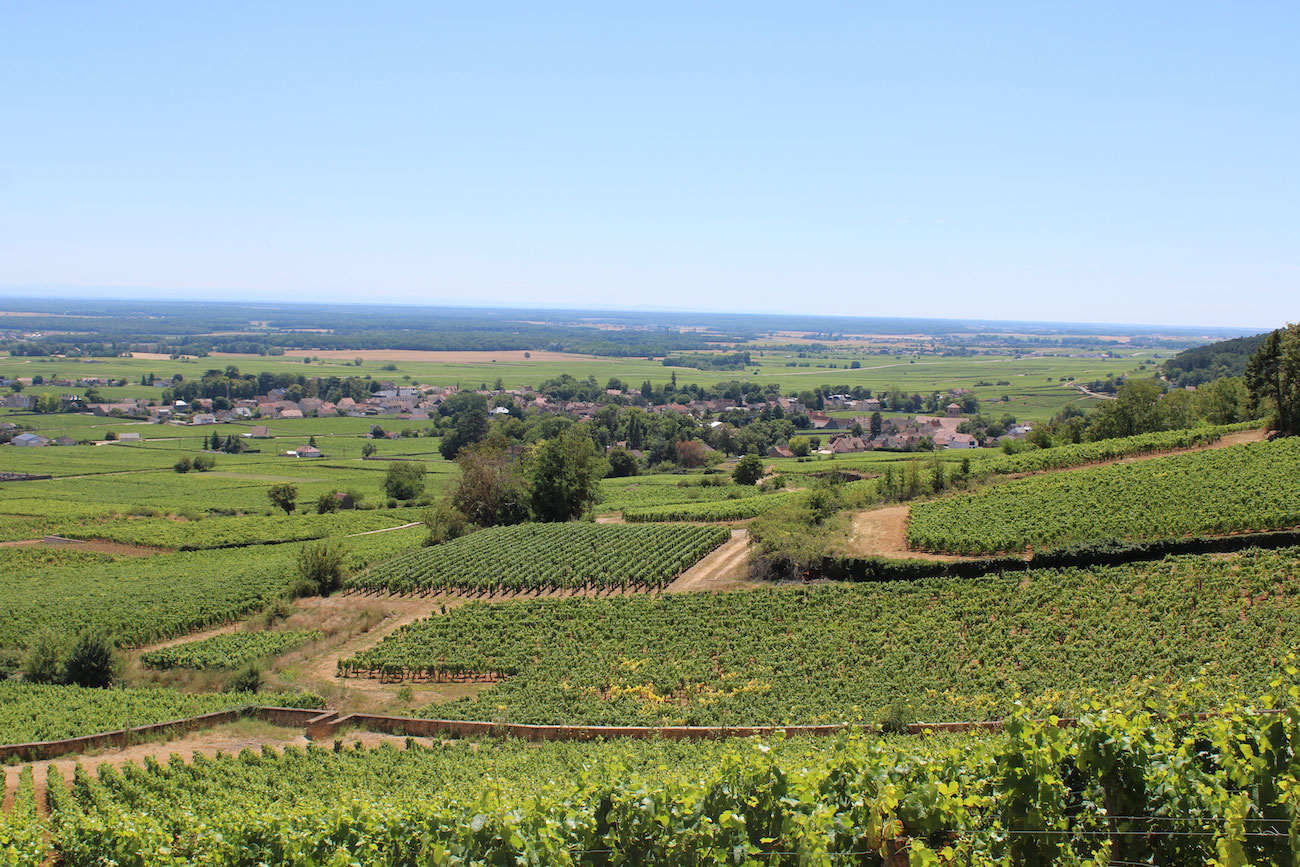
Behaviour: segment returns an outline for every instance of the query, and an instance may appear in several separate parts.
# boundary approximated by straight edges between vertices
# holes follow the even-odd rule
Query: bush
[[[63,681],[76,686],[101,688],[111,686],[120,670],[120,661],[113,643],[107,634],[102,632],[87,632],[80,635],[69,650],[63,666]]]
[[[639,474],[640,469],[636,459],[630,452],[623,448],[619,447],[612,450],[608,458],[610,468],[609,477],[618,478],[635,476]]]
[[[291,591],[293,596],[328,595],[340,587],[346,575],[345,563],[346,553],[342,545],[332,541],[328,541],[304,546],[299,555],[297,565],[300,580]]]
[[[880,731],[885,734],[907,734],[914,717],[913,709],[909,703],[896,699],[884,708],[879,723]]]
[[[324,514],[337,512],[340,508],[340,503],[339,498],[332,493],[322,493],[318,499],[316,505],[317,514]]]
[[[22,661],[21,671],[24,679],[28,682],[42,684],[59,683],[62,679],[62,659],[64,651],[64,642],[61,636],[53,632],[47,631],[37,636],[28,649]]]
[[[424,523],[430,530],[425,542],[426,546],[438,545],[465,535],[472,529],[467,517],[447,501],[432,509],[427,510],[422,517]]]
[[[263,686],[263,671],[260,665],[255,661],[247,664],[235,672],[226,684],[225,691],[230,692],[236,692],[257,693]]]
[[[746,454],[737,464],[732,475],[733,479],[738,485],[751,486],[755,484],[762,478],[764,471],[763,460],[756,454]]]
[[[188,473],[193,467],[193,462],[191,458],[187,457],[183,457],[176,462],[173,466],[174,471],[178,473]]]
[[[286,483],[271,486],[267,491],[268,498],[273,505],[284,510],[286,515],[292,513],[295,507],[298,494],[296,486]]]
[[[383,484],[383,489],[390,499],[403,500],[411,500],[423,493],[427,468],[423,463],[410,461],[397,461],[389,464]]]

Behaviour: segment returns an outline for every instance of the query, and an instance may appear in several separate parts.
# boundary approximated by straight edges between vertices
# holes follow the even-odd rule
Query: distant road
[[[1097,393],[1092,391],[1082,385],[1075,383],[1070,383],[1071,387],[1075,388],[1081,391],[1085,396],[1105,400],[1113,400],[1117,397],[1113,394]]]

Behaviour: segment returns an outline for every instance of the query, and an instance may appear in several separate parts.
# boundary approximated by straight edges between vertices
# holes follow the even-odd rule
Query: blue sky
[[[1300,5],[1293,3],[492,3],[122,3],[7,4],[0,26],[0,295],[103,292],[184,298],[370,301],[795,312],[1259,326],[1300,318]]]

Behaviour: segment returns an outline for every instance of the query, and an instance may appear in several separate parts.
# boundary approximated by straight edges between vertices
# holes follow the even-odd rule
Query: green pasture
[[[1151,356],[1147,350],[1121,358],[1019,357],[1008,355],[986,357],[884,356],[841,349],[826,357],[799,359],[795,353],[766,351],[762,356],[754,354],[754,364],[739,372],[670,367],[642,358],[581,357],[563,360],[492,360],[489,352],[483,361],[449,363],[424,361],[363,362],[360,368],[342,360],[330,359],[304,364],[287,356],[225,356],[194,360],[100,359],[86,360],[0,357],[0,374],[7,376],[94,376],[125,379],[137,383],[145,373],[167,378],[178,372],[187,379],[200,378],[205,371],[234,365],[244,372],[300,373],[311,376],[370,376],[383,381],[475,388],[494,385],[498,377],[506,388],[535,386],[566,373],[581,380],[593,375],[602,386],[613,377],[636,389],[647,379],[656,384],[667,383],[675,372],[679,383],[711,384],[732,379],[779,383],[783,394],[826,385],[869,388],[877,392],[897,387],[908,393],[927,394],[959,387],[972,389],[988,412],[1009,412],[1023,418],[1048,418],[1069,402],[1096,403],[1062,381],[1071,378],[1084,382],[1130,373]],[[123,388],[99,388],[106,399],[161,396],[161,390],[136,385]],[[84,392],[84,389],[45,389],[35,386],[32,391]],[[853,361],[861,363],[858,370],[848,368]],[[371,419],[353,419],[368,425]],[[382,369],[391,363],[397,370]]]

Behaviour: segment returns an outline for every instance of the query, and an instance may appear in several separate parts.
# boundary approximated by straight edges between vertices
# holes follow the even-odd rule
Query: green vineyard
[[[0,548],[0,647],[24,647],[43,630],[56,629],[72,633],[89,629],[109,631],[125,646],[143,645],[235,619],[257,610],[282,593],[297,579],[296,562],[303,543],[224,549],[218,558],[209,552],[162,553],[147,557],[119,557],[72,550],[37,547]],[[423,527],[345,539],[349,566],[354,569],[398,555],[418,545],[424,533]]]
[[[1016,454],[986,458],[973,462],[972,471],[977,475],[1003,475],[1061,469],[1124,458],[1206,446],[1217,442],[1228,434],[1257,428],[1259,424],[1254,422],[1229,425],[1209,426],[1188,429],[1165,431],[1038,449]]]
[[[232,632],[197,641],[183,643],[142,654],[140,660],[148,668],[163,670],[178,668],[198,670],[235,668],[245,663],[277,655],[322,638],[320,630],[293,630],[280,632]]]
[[[1052,546],[1109,539],[1143,539],[1267,530],[1300,526],[1300,439],[1290,438],[1270,443],[1257,443],[1016,480],[974,492],[912,505],[908,526],[908,544],[917,549],[967,554],[1020,551],[1028,547]]]
[[[293,693],[216,693],[196,694],[153,688],[123,688],[99,689],[57,685],[42,685],[0,681],[0,745],[63,739],[143,725],[165,722],[205,713],[256,704],[291,707],[319,707],[320,697]]]
[[[1070,729],[1014,718],[1005,731],[986,735],[887,738],[857,733],[815,744],[801,739],[690,744],[660,742],[526,745],[509,743],[326,749],[315,746],[217,756],[101,766],[95,775],[78,766],[70,785],[51,768],[48,789],[54,841],[66,865],[167,863],[320,865],[329,863],[594,865],[601,864],[882,864],[897,851],[912,864],[1282,864],[1298,848],[1290,831],[1293,811],[1285,794],[1300,783],[1288,746],[1300,737],[1300,713],[1240,714],[1194,722],[1140,710],[1095,712]],[[16,815],[18,864],[40,864],[42,819],[32,808],[31,778],[24,776]]]
[[[719,475],[678,477],[674,475],[660,476],[652,475],[603,480],[601,484],[601,498],[597,507],[598,512],[614,512],[673,504],[693,504],[702,505],[709,502],[725,501],[762,496],[755,485],[742,486],[731,483],[729,477]]]
[[[197,521],[180,522],[164,518],[152,518],[85,523],[62,531],[62,535],[82,539],[97,538],[122,543],[175,549],[185,551],[311,540],[333,536],[340,536],[396,527],[419,520],[416,514],[375,510],[303,515],[257,515],[233,517],[207,517]]]
[[[431,707],[421,713],[436,717],[548,724],[721,725],[872,722],[901,709],[922,720],[997,719],[1010,712],[1017,700],[1032,701],[1044,712],[1072,712],[1093,688],[1114,690],[1129,682],[1201,679],[1209,701],[1240,689],[1264,691],[1286,653],[1300,640],[1300,587],[1292,579],[1297,549],[1245,553],[1230,560],[1192,555],[1125,567],[1047,570],[970,579],[933,579],[885,584],[774,589],[731,593],[512,601],[495,604],[473,602],[405,627],[376,646],[338,664],[341,675],[429,678],[475,673],[502,679],[473,698]]]
[[[721,521],[742,520],[755,517],[791,501],[793,493],[777,492],[769,494],[733,499],[627,508],[623,511],[623,518],[630,523],[641,523],[687,521]]]
[[[351,578],[346,586],[353,590],[407,593],[472,589],[490,592],[513,592],[552,589],[640,589],[661,587],[730,537],[726,528],[685,526],[637,527],[609,524],[527,524],[485,530],[439,546],[419,550]]]

